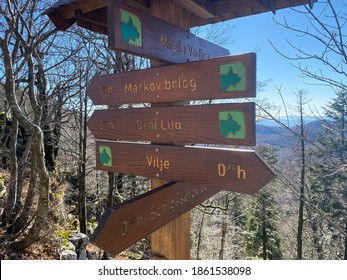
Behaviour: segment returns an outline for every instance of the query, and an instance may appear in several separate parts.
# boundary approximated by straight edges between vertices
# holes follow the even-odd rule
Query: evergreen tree
[[[328,119],[325,124],[322,132],[317,139],[319,145],[319,149],[315,149],[312,154],[315,158],[315,163],[310,170],[310,180],[311,186],[310,193],[310,197],[312,201],[318,208],[324,212],[327,218],[321,227],[325,232],[325,241],[330,244],[327,244],[332,251],[333,256],[328,256],[328,258],[334,257],[347,259],[347,171],[346,173],[347,159],[346,127],[347,117],[347,92],[341,90],[332,101],[327,105],[326,112]]]
[[[275,199],[276,185],[275,183],[270,183],[270,185],[266,186],[257,194],[252,197],[247,209],[247,215],[245,229],[243,237],[244,246],[244,250],[247,257],[253,259],[261,258],[264,259],[281,259],[282,255],[280,246],[279,229],[278,230],[279,222],[279,215],[278,204]],[[277,160],[274,149],[264,145],[258,146],[258,151],[261,155],[268,163],[273,169],[277,162]]]

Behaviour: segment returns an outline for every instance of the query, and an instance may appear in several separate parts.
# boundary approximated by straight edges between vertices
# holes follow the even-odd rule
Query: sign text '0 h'
[[[120,109],[116,110],[112,109],[94,111],[88,122],[88,127],[96,139],[108,140],[141,141],[149,141],[159,143],[195,143],[255,146],[255,106],[253,102],[243,103],[219,104],[192,106],[179,106],[159,107],[128,109]]]
[[[87,89],[87,93],[95,105],[105,105],[135,103],[148,103],[199,100],[222,99],[226,99],[250,97],[255,97],[256,93],[256,55],[253,53],[243,54],[175,65],[153,68],[100,76],[95,76],[91,81]]]
[[[109,1],[108,10],[108,32],[109,48],[123,51],[150,58],[175,63],[179,63],[207,59],[230,54],[228,50],[203,39],[155,17],[126,5],[120,3],[117,0]]]
[[[209,188],[202,186],[197,186],[187,185],[180,183],[170,182],[166,184],[123,203],[107,211],[102,217],[97,228],[94,232],[91,241],[97,246],[114,255],[119,253],[130,246],[178,217],[217,193],[219,190],[215,188]]]
[[[254,151],[197,147],[182,147],[161,145],[141,144],[121,142],[96,141],[96,165],[97,169],[126,174],[130,174],[161,179],[168,181],[174,181],[194,184],[243,193],[250,194],[254,194],[269,182],[274,177],[274,173],[261,159]]]

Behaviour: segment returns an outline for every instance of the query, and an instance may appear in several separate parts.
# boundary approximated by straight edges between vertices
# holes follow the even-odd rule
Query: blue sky
[[[257,78],[263,80],[271,79],[265,91],[260,94],[261,97],[266,98],[270,101],[280,105],[282,102],[276,87],[281,89],[283,97],[288,104],[295,104],[295,97],[293,92],[299,89],[305,89],[309,92],[309,96],[312,100],[311,105],[315,105],[319,109],[330,101],[334,95],[333,90],[328,87],[309,85],[315,82],[311,79],[299,77],[299,71],[291,65],[289,61],[276,52],[269,42],[270,39],[277,48],[286,54],[293,54],[293,51],[285,40],[288,39],[298,45],[311,51],[319,51],[319,45],[311,41],[307,38],[299,38],[293,33],[277,25],[273,18],[280,21],[285,17],[290,24],[303,27],[307,26],[308,22],[305,16],[289,9],[277,10],[275,16],[271,13],[267,13],[240,18],[228,22],[233,26],[232,33],[232,37],[233,43],[223,46],[229,49],[231,54],[253,52],[257,52]],[[347,11],[342,0],[335,0],[337,11]],[[312,68],[318,70],[321,66],[312,62],[303,62],[309,64]],[[322,4],[316,3],[314,7],[314,11],[318,11],[322,8]],[[328,75],[334,75],[330,72],[327,72]]]

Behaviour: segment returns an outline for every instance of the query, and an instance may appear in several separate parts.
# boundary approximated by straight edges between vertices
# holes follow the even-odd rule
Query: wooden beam
[[[70,19],[75,17],[75,11],[78,10],[82,11],[84,14],[98,9],[107,6],[107,0],[96,0],[84,1],[78,0],[80,1],[72,1],[67,5],[63,5],[64,1],[58,1],[55,5],[50,8],[54,10],[59,10],[59,14],[62,19]]]
[[[175,0],[176,3],[187,10],[201,18],[211,18],[215,16],[214,10],[212,5],[211,5],[210,1],[206,1],[188,0]]]
[[[186,213],[174,220],[155,232],[151,234],[150,238],[151,250],[153,256],[159,256],[173,260],[190,260],[190,213],[186,211]],[[189,12],[185,10],[174,2],[170,1],[152,0],[151,2],[150,13],[154,16],[171,23],[185,30],[189,30],[190,26],[190,19]],[[151,179],[151,188],[154,189],[166,183],[166,182],[160,179]],[[151,68],[165,65],[165,63],[151,60]],[[156,103],[152,103],[152,106],[159,106],[164,105],[165,103],[160,104]],[[180,104],[170,102],[165,105],[169,106]]]
[[[191,27],[215,23],[232,19],[237,18],[258,14],[270,11],[272,10],[268,7],[263,5],[260,1],[264,2],[269,3],[269,1],[276,2],[275,5],[276,9],[275,10],[309,4],[311,8],[314,2],[318,1],[316,0],[257,0],[240,0],[236,1],[224,0],[220,0],[216,1],[211,1],[212,8],[214,11],[215,16],[211,18],[205,18],[197,17],[191,20]],[[270,6],[275,4],[274,3],[270,4]]]
[[[261,1],[261,3],[265,8],[271,10],[275,15],[276,11],[276,0],[259,0],[260,3]]]
[[[149,13],[150,2],[149,0],[145,1],[146,0],[123,0],[122,3],[123,3],[130,6],[142,11],[145,12]]]
[[[311,10],[313,7],[315,1],[316,3],[316,0],[308,0],[308,4],[309,4]]]
[[[92,0],[88,1],[78,0],[61,0],[57,2],[47,10],[45,12],[56,26],[60,30],[66,30],[76,22],[76,12],[85,14],[97,10],[101,8],[105,8],[107,5],[107,0]]]
[[[107,28],[108,30],[107,21],[107,13],[106,9],[101,8],[85,14],[84,14],[80,11],[76,12],[77,25],[86,29],[99,33],[107,35]]]
[[[280,9],[308,4],[312,8],[314,3],[318,0],[237,0],[239,1],[223,0],[214,1],[206,0],[160,0],[164,3],[168,2],[177,6],[186,11],[186,17],[185,21],[189,22],[190,27],[205,25],[232,19],[271,11],[273,12]],[[76,22],[76,11],[80,10],[84,14],[97,10],[106,9],[108,0],[60,0],[45,12],[56,26],[61,30],[66,30]],[[152,11],[153,0],[118,0],[118,1],[142,11],[155,15]],[[176,24],[170,18],[163,20]],[[172,11],[172,14],[176,14],[176,11]],[[162,9],[159,13],[163,13]]]

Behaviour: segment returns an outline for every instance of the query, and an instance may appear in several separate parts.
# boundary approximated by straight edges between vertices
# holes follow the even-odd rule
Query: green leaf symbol
[[[221,75],[220,78],[220,84],[223,91],[227,91],[230,86],[235,87],[241,80],[240,76],[236,73],[233,72],[233,68],[231,67],[230,66],[229,71],[226,75]]]
[[[121,11],[121,34],[124,41],[130,44],[140,47],[142,47],[142,26],[140,21],[138,17],[135,15],[122,10]]]
[[[241,62],[232,62],[234,63],[221,64],[220,67],[220,77],[219,81],[220,85],[220,89],[225,92],[239,91],[243,91],[246,90],[246,72],[245,65]]]
[[[131,17],[130,17],[127,23],[122,22],[121,24],[122,36],[125,41],[128,42],[130,41],[130,39],[134,41],[139,38],[139,33],[134,25]]]
[[[111,167],[112,165],[112,153],[110,148],[106,146],[99,146],[99,161],[102,166],[106,166]]]
[[[221,136],[228,139],[245,139],[245,122],[243,113],[240,111],[230,111],[226,112],[220,112],[219,115],[219,128]]]

